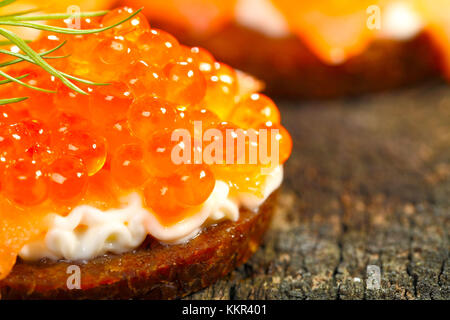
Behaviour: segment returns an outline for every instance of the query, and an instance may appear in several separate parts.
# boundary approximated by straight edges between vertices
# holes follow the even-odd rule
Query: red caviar
[[[207,69],[203,69],[207,83],[207,89],[205,94],[204,101],[207,106],[211,106],[213,111],[223,118],[227,118],[231,110],[230,105],[234,105],[236,96],[238,92],[237,74],[234,69],[224,64],[216,62],[211,65],[211,70]]]
[[[5,169],[2,190],[6,197],[20,205],[33,206],[40,204],[45,200],[48,192],[48,183],[46,175],[39,167],[37,163],[30,158],[26,157],[16,160]]]
[[[166,88],[162,70],[158,69],[158,68],[148,64],[147,62],[141,59],[136,62],[132,67],[132,70],[127,74],[123,75],[123,79],[129,86],[132,93],[135,98],[145,95],[158,97],[165,96]]]
[[[152,135],[144,146],[145,158],[145,164],[153,176],[160,177],[166,177],[172,175],[175,170],[179,168],[179,164],[174,163],[172,160],[172,152],[178,145],[178,148],[185,148],[181,143],[172,140],[172,135],[174,131],[170,130],[163,130],[157,132]]]
[[[195,64],[186,62],[182,62],[178,63],[172,63],[167,65],[164,69],[165,75],[167,78],[167,89],[166,96],[167,100],[185,105],[195,105],[201,102],[205,95],[206,91],[206,82],[203,75]]]
[[[212,70],[214,66],[215,60],[211,53],[204,49],[199,47],[194,47],[180,46],[180,55],[178,59],[179,61],[183,61],[188,63],[192,63],[198,67],[200,71],[204,72],[208,72]]]
[[[177,109],[176,110],[177,105],[173,103],[157,98],[150,96],[145,96],[134,100],[128,111],[128,123],[132,133],[138,138],[145,139],[149,137],[158,130],[167,130],[179,126],[182,119],[181,118]]]
[[[72,203],[82,198],[86,189],[88,180],[87,170],[82,160],[78,158],[65,156],[58,159],[51,164],[48,169],[50,196],[56,202]]]
[[[31,46],[40,53],[54,48],[64,39],[68,42],[53,55],[69,55],[65,58],[48,60],[64,72],[105,84],[100,86],[88,85],[74,81],[87,95],[75,92],[42,70],[23,62],[9,67],[7,71],[16,77],[30,72],[27,82],[32,85],[54,90],[57,93],[44,93],[9,84],[0,86],[2,96],[13,90],[14,96],[30,96],[29,100],[16,104],[0,107],[0,204],[9,210],[36,217],[33,232],[45,231],[45,225],[36,219],[51,210],[64,214],[67,208],[82,204],[88,204],[103,209],[120,206],[120,198],[132,192],[141,193],[145,204],[164,225],[170,225],[185,219],[209,198],[218,179],[228,182],[232,190],[241,190],[259,195],[266,176],[260,174],[260,169],[267,165],[260,162],[236,164],[242,158],[236,149],[239,140],[238,129],[248,135],[248,128],[261,129],[278,129],[279,163],[286,161],[293,145],[290,136],[280,124],[280,114],[274,102],[262,94],[255,94],[239,97],[238,77],[234,69],[216,61],[212,55],[204,49],[180,45],[174,37],[162,30],[152,29],[143,15],[139,14],[129,21],[104,33],[78,36],[45,34]],[[82,28],[90,28],[111,25],[135,11],[128,8],[119,8],[100,18],[82,20]],[[212,150],[209,142],[219,142],[218,147],[211,156],[223,156],[222,161],[205,162],[205,154]],[[244,150],[270,145],[270,136],[266,141],[246,142]],[[173,151],[190,154],[185,163],[173,161]],[[173,139],[187,133],[192,136],[188,141]],[[0,219],[7,216],[1,209]],[[231,144],[226,143],[226,138],[231,138]],[[193,142],[198,136],[202,141]]]
[[[106,32],[108,34],[123,36],[130,40],[135,40],[144,31],[150,30],[150,25],[148,21],[145,16],[141,12],[132,18],[125,22],[111,29]],[[103,26],[110,26],[119,22],[125,19],[137,10],[127,7],[121,7],[111,11],[103,17],[101,22]]]
[[[184,214],[185,207],[177,202],[177,198],[178,196],[170,178],[166,177],[165,178],[151,179],[148,181],[144,188],[143,194],[144,194],[145,205],[151,209],[157,216],[159,221],[164,224],[169,225],[177,222],[181,220],[185,217],[185,212]]]
[[[245,128],[257,128],[263,124],[269,122],[275,124],[280,124],[280,113],[274,102],[269,98],[262,94],[254,93],[242,98],[237,105],[230,116],[231,121]]]
[[[139,37],[137,41],[137,45],[141,52],[142,59],[149,64],[153,66],[159,67],[163,67],[167,64],[171,62],[175,62],[179,51],[179,44],[176,38],[171,35],[163,30],[156,29],[152,29],[148,31],[143,33]]]
[[[74,130],[68,132],[62,136],[62,139],[56,143],[57,147],[62,154],[80,158],[86,166],[89,177],[101,170],[106,160],[107,152],[107,147],[105,138],[92,132],[85,130]]]
[[[119,185],[124,188],[129,189],[140,187],[145,183],[149,176],[144,164],[144,151],[141,145],[137,144],[122,145],[116,152],[113,157],[111,165],[111,171],[114,178]]]
[[[174,183],[176,190],[177,197],[176,201],[182,205],[187,206],[195,206],[200,205],[207,200],[214,188],[215,184],[215,177],[209,166],[203,165],[193,165],[191,166],[185,166],[177,170]]]
[[[121,120],[126,120],[127,116],[127,112],[133,100],[131,91],[128,85],[122,82],[114,82],[109,85],[96,88],[95,94],[90,95],[89,108],[89,113],[91,121],[98,126],[110,126]]]

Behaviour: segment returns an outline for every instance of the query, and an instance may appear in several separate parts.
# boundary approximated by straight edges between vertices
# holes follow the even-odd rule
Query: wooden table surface
[[[216,284],[187,298],[199,299],[450,299],[450,271],[449,248],[450,216],[450,87],[440,83],[431,83],[420,87],[356,98],[329,101],[299,102],[278,102],[282,112],[284,123],[291,133],[294,141],[293,155],[285,167],[285,178],[274,219],[262,247],[247,263]]]

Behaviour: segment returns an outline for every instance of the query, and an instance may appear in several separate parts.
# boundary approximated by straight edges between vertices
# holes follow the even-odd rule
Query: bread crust
[[[200,235],[183,245],[164,245],[153,239],[148,238],[142,246],[133,252],[117,255],[107,255],[85,262],[50,261],[46,260],[30,263],[19,261],[6,279],[0,281],[0,294],[2,299],[165,299],[179,298],[206,287],[244,263],[257,249],[269,224],[278,192],[276,190],[256,212],[241,209],[238,222],[224,221],[206,228]],[[80,266],[81,276],[81,289],[69,290],[67,286],[68,273],[67,268],[74,264]]]
[[[299,98],[332,98],[384,90],[417,83],[426,79],[440,76],[441,59],[429,36],[423,32],[414,38],[406,41],[382,39],[375,40],[363,53],[350,59],[344,63],[337,66],[327,65],[317,58],[302,42],[296,35],[277,38],[270,37],[237,24],[230,24],[219,31],[208,35],[199,35],[169,24],[165,22],[152,19],[152,25],[169,31],[177,37],[183,44],[201,46],[212,52],[218,60],[251,74],[265,82],[267,91],[270,95]]]

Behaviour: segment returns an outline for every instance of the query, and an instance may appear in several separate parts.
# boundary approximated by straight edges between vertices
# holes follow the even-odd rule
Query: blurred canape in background
[[[238,68],[256,75],[267,82],[269,91],[274,94],[302,97],[332,97],[386,89],[413,83],[443,74],[450,75],[450,0],[350,0],[338,1],[332,0],[310,1],[274,0],[121,0],[119,4],[145,8],[144,12],[150,19],[152,26],[168,30],[188,45],[198,45],[211,51],[220,59]]]

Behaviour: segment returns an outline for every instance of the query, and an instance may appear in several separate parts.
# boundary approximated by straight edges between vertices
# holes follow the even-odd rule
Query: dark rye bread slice
[[[342,65],[334,66],[324,64],[306,47],[298,37],[293,35],[288,37],[276,38],[269,37],[259,32],[234,24],[229,25],[220,31],[207,36],[200,36],[166,23],[152,19],[152,26],[159,27],[173,33],[183,44],[201,46],[212,52],[217,59],[248,73],[266,82],[266,90],[270,95],[300,98],[330,98],[384,90],[416,83],[432,77],[438,77],[440,73],[440,59],[436,49],[427,34],[423,33],[408,41],[382,40],[376,40],[360,55],[350,59]]]
[[[207,228],[199,235],[185,245],[163,245],[156,241],[149,239],[136,251],[119,255],[105,255],[84,263],[77,263],[61,261],[57,262],[46,260],[34,263],[18,262],[8,277],[0,282],[1,299],[127,299],[134,298],[157,299],[172,299],[182,297],[206,287],[244,263],[257,249],[269,224],[276,200],[277,194],[276,190],[264,203],[256,213],[241,209],[240,218],[237,222],[225,221]],[[67,268],[74,263],[81,268],[81,290],[69,290],[67,286],[68,273]]]

